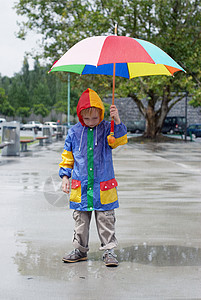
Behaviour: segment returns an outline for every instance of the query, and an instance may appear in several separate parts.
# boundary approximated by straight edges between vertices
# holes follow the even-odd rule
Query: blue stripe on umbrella
[[[84,69],[83,70],[82,75],[89,74],[94,74],[109,75],[113,75],[113,64],[104,64],[106,65],[102,65],[95,67],[97,66],[90,65],[86,65]],[[117,63],[116,66],[116,70],[115,75],[118,76],[122,77],[129,78],[129,75],[127,65],[126,63]]]

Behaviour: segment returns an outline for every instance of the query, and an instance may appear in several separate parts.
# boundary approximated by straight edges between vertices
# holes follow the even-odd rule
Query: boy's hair
[[[86,115],[91,115],[93,111],[98,111],[100,116],[101,116],[102,110],[100,108],[94,107],[90,107],[82,110],[81,111],[80,113],[82,117]]]

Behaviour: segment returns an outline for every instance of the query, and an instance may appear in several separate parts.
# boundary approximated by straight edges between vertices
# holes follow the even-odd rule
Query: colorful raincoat
[[[97,93],[90,89],[87,89],[80,97],[77,108],[77,114],[80,122],[69,129],[68,134],[65,141],[64,150],[62,154],[62,161],[59,166],[60,166],[59,174],[61,178],[65,175],[70,178],[72,176],[70,200],[70,208],[72,209],[84,211],[91,211],[95,210],[102,211],[109,210],[119,207],[116,187],[118,185],[114,175],[112,156],[112,149],[127,143],[127,131],[126,127],[123,123],[116,125],[114,129],[115,143],[110,145],[108,141],[108,137],[110,133],[110,122],[103,120],[104,116],[104,107],[102,102]],[[101,109],[101,119],[99,124],[94,128],[85,127],[80,111],[90,107],[96,107]]]

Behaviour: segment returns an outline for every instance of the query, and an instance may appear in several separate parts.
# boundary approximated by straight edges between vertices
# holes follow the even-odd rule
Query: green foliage
[[[2,88],[0,88],[0,105],[2,105],[4,101],[8,100],[7,99],[7,95],[6,97],[5,90]]]
[[[109,120],[110,118],[110,104],[103,102],[105,110],[104,117],[105,120]]]
[[[13,107],[9,104],[7,97],[5,93],[5,90],[2,88],[0,88],[0,113],[6,116],[13,116],[15,115],[15,111]]]
[[[199,89],[198,89],[194,91],[194,94],[192,100],[188,103],[190,104],[194,107],[201,107],[201,90]]]
[[[16,112],[16,114],[22,118],[22,122],[25,123],[25,118],[30,116],[31,114],[31,109],[28,107],[19,107]]]
[[[33,110],[35,104],[43,104],[45,111],[40,107],[43,115],[52,110],[57,102],[57,105],[55,106],[60,108],[56,111],[67,114],[67,77],[65,76],[61,79],[59,75],[55,74],[48,74],[49,66],[45,67],[41,67],[38,59],[35,59],[34,70],[30,71],[26,57],[25,58],[22,67],[21,73],[15,74],[14,78],[2,77],[0,75],[0,112],[11,115],[17,115],[23,118],[23,122],[25,120],[24,118],[29,116]],[[76,86],[71,93],[71,115],[76,113],[74,106],[77,105],[78,93]],[[4,109],[2,108],[3,100],[4,98]],[[5,107],[5,101],[7,101],[7,105]]]
[[[13,117],[15,114],[15,109],[10,105],[8,101],[5,101],[4,106],[3,104],[2,111],[3,115],[10,117]]]
[[[67,105],[66,101],[62,100],[64,101],[61,100],[57,102],[56,102],[54,106],[55,111],[58,113],[65,112],[66,109],[67,111]]]
[[[49,110],[47,109],[43,103],[39,103],[41,104],[34,104],[33,108],[33,112],[37,115],[41,115],[43,117],[47,116],[49,114]]]
[[[29,107],[19,107],[17,110],[17,115],[23,118],[22,119],[22,121],[25,117],[29,117],[31,113],[31,111]]]

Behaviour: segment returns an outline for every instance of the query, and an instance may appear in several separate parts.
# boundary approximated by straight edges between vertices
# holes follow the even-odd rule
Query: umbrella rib
[[[128,63],[126,63],[127,71],[128,71],[128,75],[129,77],[128,78],[130,79],[130,74],[128,66]]]

